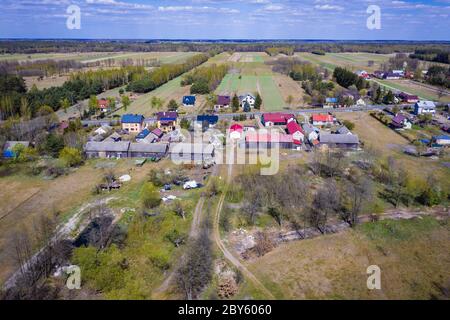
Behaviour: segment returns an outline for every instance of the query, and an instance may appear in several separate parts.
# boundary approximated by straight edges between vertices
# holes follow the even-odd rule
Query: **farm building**
[[[312,117],[312,122],[314,126],[319,126],[332,125],[334,122],[334,118],[332,115],[326,114],[314,114]]]
[[[215,111],[220,111],[218,110],[229,108],[231,103],[231,98],[230,96],[220,95],[217,98],[217,102],[214,107]]]
[[[276,135],[268,133],[248,133],[245,138],[245,147],[248,149],[270,149],[274,148],[285,149],[292,149],[294,144],[293,143],[293,138],[291,135],[283,134],[278,134]]]
[[[94,142],[90,141],[92,142],[87,142],[84,148],[87,158],[124,158],[128,157],[128,152],[130,145],[130,141],[118,142]]]
[[[7,141],[4,146],[4,147],[2,155],[4,159],[5,158],[9,159],[14,158],[17,156],[14,151],[14,148],[18,145],[22,145],[24,148],[29,147],[30,143],[27,141]]]
[[[184,96],[182,102],[182,104],[186,107],[191,107],[195,106],[196,101],[196,97],[191,95],[189,96]]]
[[[352,134],[352,132],[345,126],[343,126],[339,128],[336,132],[336,134]]]
[[[392,120],[391,125],[396,129],[410,129],[412,128],[412,124],[409,120],[408,118],[407,118],[403,115],[396,115]]]
[[[214,146],[211,144],[186,143],[185,143],[170,144],[169,153],[172,161],[182,162],[187,163],[192,161],[197,162],[211,161],[214,157],[215,153],[214,150]]]
[[[178,116],[177,112],[173,111],[169,112],[159,112],[156,114],[157,122],[157,128],[166,133],[175,130],[179,124],[178,121]]]
[[[442,146],[450,146],[450,136],[446,135],[442,135],[438,136],[434,136],[432,139],[435,144]]]
[[[326,98],[325,104],[322,106],[325,108],[334,108],[338,106],[338,98],[332,97],[328,97],[330,98]]]
[[[401,75],[397,73],[392,72],[388,72],[383,75],[383,79],[388,80],[398,80],[402,78],[402,75]]]
[[[435,114],[436,112],[436,106],[434,102],[432,101],[417,101],[414,108],[414,112],[416,115],[427,114]]]
[[[290,135],[292,135],[294,144],[299,145],[301,145],[303,142],[305,137],[302,129],[295,119],[290,119],[287,124],[287,130]]]
[[[133,133],[138,133],[142,131],[143,127],[144,120],[144,116],[143,115],[131,114],[124,114],[121,119],[122,129],[128,132]]]
[[[370,76],[368,72],[364,70],[359,70],[355,72],[355,74],[362,78],[366,79],[370,79]]]
[[[247,102],[250,106],[250,108],[254,108],[256,99],[252,94],[249,93],[239,96],[239,100],[241,108],[245,108],[244,107]]]
[[[162,158],[167,155],[168,148],[168,144],[162,143],[144,144],[146,143],[131,143],[128,154],[129,158],[150,158],[154,157],[158,158]]]
[[[234,124],[230,127],[229,132],[230,139],[238,140],[241,139],[243,132],[243,126],[242,126],[239,124]]]
[[[319,139],[321,145],[325,145],[331,148],[356,149],[359,147],[359,139],[357,135],[340,134],[320,133]]]
[[[286,125],[288,120],[295,117],[291,114],[275,113],[266,113],[264,114],[263,114],[261,119],[264,126],[269,127],[275,126],[278,125]]]

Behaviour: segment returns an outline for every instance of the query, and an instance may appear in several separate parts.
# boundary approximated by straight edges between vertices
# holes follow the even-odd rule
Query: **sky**
[[[94,39],[321,39],[344,40],[450,40],[450,0],[289,0],[0,0],[0,38],[65,38]],[[67,27],[68,14],[67,10],[70,5],[76,5],[80,10],[80,29],[71,29]],[[381,11],[379,29],[368,29],[366,22],[373,12],[367,13],[367,8],[372,5],[378,6]]]

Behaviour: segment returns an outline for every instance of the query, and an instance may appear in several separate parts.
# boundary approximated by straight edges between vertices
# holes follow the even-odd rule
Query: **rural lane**
[[[252,282],[257,289],[264,293],[267,298],[275,300],[275,298],[271,292],[258,280],[256,276],[241,263],[225,246],[222,241],[220,234],[219,226],[220,216],[223,206],[225,198],[227,192],[225,189],[222,193],[217,206],[214,218],[213,226],[213,234],[214,240],[217,246],[221,251],[226,259],[244,274],[244,276]],[[230,183],[232,175],[232,168],[233,164],[230,163],[228,166],[228,172],[226,182],[227,186]]]

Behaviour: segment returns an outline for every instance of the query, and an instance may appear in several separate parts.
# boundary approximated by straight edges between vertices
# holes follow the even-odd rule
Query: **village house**
[[[242,138],[243,132],[244,129],[242,125],[238,124],[234,124],[230,126],[229,132],[229,136],[231,140],[239,140]]]
[[[391,124],[394,129],[410,129],[412,128],[412,124],[406,116],[399,114],[400,115],[396,115],[392,120]]]
[[[386,72],[378,70],[373,73],[374,77],[379,78],[377,79],[382,79],[384,77],[385,73]]]
[[[130,133],[138,133],[142,131],[143,129],[144,120],[144,116],[143,115],[133,114],[126,114],[122,116],[121,120],[122,130],[124,130]]]
[[[196,97],[192,95],[188,96],[184,96],[182,100],[182,102],[183,106],[187,107],[191,107],[195,106],[196,101]]]
[[[201,124],[202,126],[205,125],[205,126],[210,128],[215,126],[218,122],[219,121],[219,117],[216,115],[198,115],[197,118],[197,122]]]
[[[248,149],[270,149],[274,148],[285,149],[293,149],[293,139],[292,135],[284,134],[276,134],[264,133],[258,132],[260,133],[247,133],[245,139],[245,147]]]
[[[355,149],[359,148],[359,139],[357,135],[340,134],[336,134],[324,133],[321,132],[319,137],[320,143],[320,144],[324,146],[328,146],[330,148]]]
[[[293,140],[293,143],[297,145],[301,145],[304,141],[304,139],[305,137],[302,129],[295,119],[291,118],[290,120],[289,118],[287,125],[287,129],[288,133],[292,136]]]
[[[397,96],[404,102],[407,103],[417,103],[419,101],[419,97],[415,95],[412,95],[402,92]]]
[[[365,107],[366,105],[366,101],[365,103],[364,99],[361,98],[357,100],[356,105],[359,107]]]
[[[113,142],[117,142],[122,141],[122,136],[116,132],[113,133],[104,140],[106,143],[106,141]]]
[[[249,93],[239,96],[239,100],[241,108],[244,108],[245,104],[248,103],[250,107],[250,108],[254,108],[256,99],[252,94]]]
[[[264,114],[263,114],[261,119],[262,123],[265,127],[271,127],[281,125],[286,125],[288,120],[295,117],[291,114],[275,113],[266,113]]]
[[[430,101],[417,101],[414,107],[414,111],[415,115],[428,114],[435,114],[436,112],[436,106],[434,102]]]
[[[109,133],[110,131],[111,133],[112,127],[108,125],[102,125],[101,127],[97,128],[94,132],[98,135],[104,135]]]
[[[231,98],[230,96],[220,95],[218,96],[217,97],[217,102],[214,107],[215,112],[216,111],[220,111],[222,109],[226,109],[230,107],[231,102]]]
[[[188,163],[192,162],[199,163],[205,162],[212,161],[215,155],[214,146],[211,144],[187,143],[177,143],[175,144],[171,144],[169,150],[169,154],[172,160],[177,162]]]
[[[105,113],[110,111],[110,101],[106,99],[101,99],[97,101],[97,106],[100,111],[100,112]]]
[[[332,125],[334,122],[334,118],[332,115],[326,114],[316,114],[312,115],[312,124],[315,126],[321,126]]]
[[[142,142],[145,141],[146,138],[151,134],[150,130],[146,128],[147,129],[145,129],[138,134],[135,139],[137,143],[138,142]]]
[[[318,131],[319,133],[319,129],[315,128],[315,127],[308,123],[304,123],[302,126],[306,139],[313,145],[314,145],[318,144],[318,140],[319,136]]]
[[[176,130],[179,125],[178,115],[176,111],[172,111],[168,112],[159,112],[156,114],[157,122],[157,128],[166,133]]]
[[[355,72],[355,74],[362,78],[367,80],[370,79],[370,76],[368,72],[364,70],[359,70]]]
[[[155,129],[150,133],[153,134],[158,140],[161,139],[163,137],[164,133],[161,129],[157,128]]]

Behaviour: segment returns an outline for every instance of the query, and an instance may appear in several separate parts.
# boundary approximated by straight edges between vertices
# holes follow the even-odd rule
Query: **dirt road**
[[[257,279],[254,274],[250,271],[225,247],[220,236],[219,224],[220,218],[220,213],[221,213],[226,194],[226,189],[221,195],[216,211],[214,218],[214,223],[213,234],[214,240],[216,244],[223,254],[226,259],[243,273],[245,277],[251,281],[257,289],[264,293],[267,298],[271,299],[275,299],[272,293]],[[228,164],[228,173],[226,182],[227,184],[230,182],[232,175],[233,164]]]
[[[198,234],[200,227],[202,219],[202,213],[205,200],[206,196],[202,194],[196,206],[193,214],[193,218],[191,228],[189,235],[189,239],[195,238]],[[153,299],[162,299],[163,293],[167,291],[174,278],[176,268],[174,268],[169,275],[164,281],[153,293]],[[211,178],[217,176],[219,167],[215,165],[211,174]],[[212,180],[209,179],[208,183],[205,187],[205,191]]]

